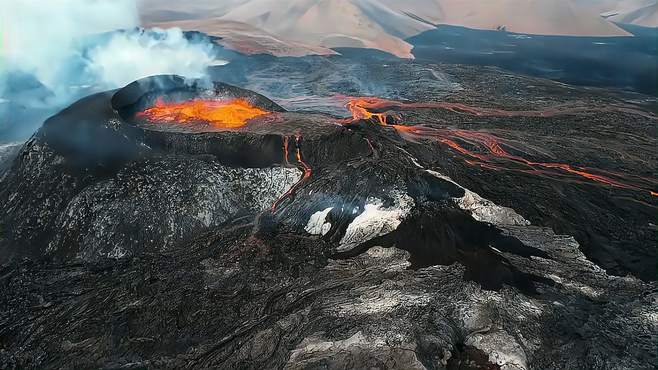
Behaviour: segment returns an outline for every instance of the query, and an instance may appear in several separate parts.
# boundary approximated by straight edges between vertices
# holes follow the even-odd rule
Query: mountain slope
[[[658,27],[658,2],[654,2],[654,3],[635,9],[620,12],[607,18],[618,23],[630,24],[647,27]]]
[[[658,27],[658,0],[572,0],[574,5],[583,9],[587,9],[600,15],[608,20],[618,23],[631,24],[648,27]]]
[[[298,41],[330,47],[351,46],[381,49],[402,57],[410,57],[410,47],[404,39],[432,28],[434,24],[447,24],[479,29],[505,29],[513,32],[537,34],[591,36],[625,36],[629,34],[594,12],[572,5],[571,0],[540,1],[536,0],[495,0],[484,2],[477,0],[417,0],[401,2],[390,0],[296,0],[283,4],[277,0],[251,0],[228,12],[222,18],[248,23]]]
[[[148,27],[170,28],[175,27],[187,30],[193,30],[202,32],[210,36],[219,37],[216,42],[227,48],[245,54],[268,54],[281,57],[298,57],[308,55],[326,55],[337,54],[332,50],[324,47],[305,44],[289,40],[280,36],[272,34],[246,23],[224,20],[216,18],[181,20],[149,23]]]
[[[495,0],[484,2],[477,0],[438,0],[444,13],[439,23],[457,25],[478,29],[495,29],[502,28],[512,32],[534,34],[576,36],[625,36],[629,34],[607,20],[598,16],[596,12],[575,5],[569,0],[554,0],[550,1],[532,0]]]
[[[478,29],[502,29],[512,32],[535,34],[589,36],[629,36],[627,32],[598,14],[620,3],[604,0],[598,6],[590,6],[594,0],[490,0],[485,2],[477,0],[343,0],[229,0],[221,3],[205,0],[189,5],[169,0],[145,0],[142,19],[147,23],[158,23],[169,21],[203,20],[204,32],[212,32],[215,21],[219,30],[225,29],[225,21],[247,24],[292,42],[326,48],[353,47],[379,49],[404,58],[411,58],[411,46],[405,39],[434,28],[438,24],[458,25]],[[195,21],[180,24],[187,29],[194,29]],[[626,0],[634,3],[653,0]]]
[[[277,0],[253,0],[225,14],[224,19],[244,22],[297,41],[328,47],[355,47],[381,49],[401,57],[411,57],[411,45],[403,40],[408,37],[433,28],[430,24],[414,18],[398,10],[390,8],[380,1],[368,0],[299,0],[289,1],[284,4]]]

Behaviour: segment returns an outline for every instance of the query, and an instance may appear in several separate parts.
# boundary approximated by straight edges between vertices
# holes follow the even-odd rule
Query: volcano
[[[290,102],[218,81],[192,80],[169,75],[144,78],[118,90],[88,96],[49,119],[16,155],[0,179],[0,253],[5,262],[0,269],[0,338],[2,367],[165,368],[362,368],[436,369],[584,368],[594,363],[606,368],[649,368],[654,361],[656,286],[653,270],[657,181],[653,175],[656,115],[643,105],[602,90],[595,97],[587,90],[536,78],[507,75],[494,68],[428,65],[397,60],[380,67],[376,59],[367,71],[407,95],[396,97],[349,95],[349,88],[307,102],[321,101],[334,112],[286,109]],[[259,87],[275,86],[284,73],[300,69],[297,60],[286,58],[265,65]],[[443,79],[443,91],[419,85],[415,77],[430,70]]]

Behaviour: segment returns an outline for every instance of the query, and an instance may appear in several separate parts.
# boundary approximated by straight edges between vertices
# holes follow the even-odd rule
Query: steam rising
[[[158,74],[175,74],[193,78],[198,78],[204,75],[207,67],[214,64],[224,64],[225,62],[215,60],[213,56],[212,45],[205,43],[190,43],[179,28],[166,30],[154,29],[154,31],[125,33],[114,35],[107,44],[93,48],[89,53],[88,72],[97,78],[98,82],[110,87],[116,87],[123,86],[137,79]]]
[[[176,74],[197,79],[204,75],[208,66],[226,63],[215,59],[214,45],[201,36],[190,40],[180,29],[163,29],[143,30],[138,28],[139,20],[136,0],[5,0],[1,10],[2,52],[0,60],[0,142],[19,136],[29,135],[47,117],[83,96],[99,91],[121,87],[140,78],[157,74]],[[25,113],[17,113],[17,107],[21,107]]]
[[[135,0],[5,0],[3,2],[2,21],[5,40],[6,62],[9,69],[16,69],[32,74],[45,85],[52,88],[59,82],[58,77],[62,70],[66,70],[69,62],[80,55],[80,42],[83,37],[119,29],[136,27],[139,21]]]

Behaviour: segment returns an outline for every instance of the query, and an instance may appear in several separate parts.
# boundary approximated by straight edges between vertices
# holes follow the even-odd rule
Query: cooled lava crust
[[[626,189],[579,174],[536,158],[541,151],[513,151],[523,140],[502,140],[493,133],[445,126],[445,119],[470,121],[490,114],[486,121],[547,123],[544,111],[476,108],[460,103],[416,104],[351,102],[352,119],[286,111],[261,95],[220,83],[207,84],[171,76],[160,76],[138,81],[121,90],[86,97],[48,120],[40,131],[27,142],[0,182],[0,258],[10,261],[0,269],[0,368],[272,368],[511,369],[611,368],[650,369],[655,363],[657,283],[612,275],[585,257],[575,238],[532,223],[515,209],[533,210],[535,196],[530,185],[501,206],[469,189],[487,189],[482,182],[503,194],[529,184],[573,192],[582,198],[606,201],[606,193],[651,200],[649,189]],[[236,126],[219,128],[202,119],[161,122],[142,112],[203,99],[228,103],[240,98],[260,113]],[[625,109],[610,115],[626,118],[642,127],[655,122],[652,114]],[[577,107],[564,113],[575,122],[604,115]],[[540,167],[542,176],[515,170],[520,165]],[[546,86],[545,82],[518,77],[525,85]],[[485,168],[511,164],[515,166],[492,174]],[[652,210],[654,205],[637,201],[633,209]],[[479,78],[481,70],[471,71],[464,76]]]

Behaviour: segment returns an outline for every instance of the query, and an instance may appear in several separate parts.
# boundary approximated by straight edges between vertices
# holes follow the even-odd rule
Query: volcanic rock
[[[213,94],[230,98],[242,97],[271,112],[282,113],[283,109],[262,96],[227,85],[199,86],[200,81],[188,83],[182,79],[162,76],[136,82],[115,93],[98,94],[82,100],[47,121],[42,130],[25,144],[12,168],[3,179],[2,198],[6,201],[3,205],[2,224],[6,232],[0,242],[4,260],[14,255],[96,258],[121,257],[141,251],[162,251],[183,240],[224,223],[237,216],[256,213],[271,207],[274,202],[300,180],[303,172],[287,164],[289,159],[284,157],[284,136],[295,132],[294,125],[277,132],[276,124],[268,125],[271,129],[254,129],[237,133],[229,131],[203,132],[168,131],[152,123],[148,128],[128,120],[145,100],[154,99],[154,94],[189,95]],[[328,131],[321,136],[340,136],[339,132]]]
[[[561,167],[546,167],[549,144],[539,141],[536,147],[526,148],[507,126],[522,126],[517,136],[561,120],[573,125],[611,117],[638,128],[656,118],[638,106],[609,105],[604,114],[577,106],[549,114],[512,97],[505,106],[476,107],[474,95],[455,101],[423,103],[355,98],[350,106],[356,114],[351,120],[318,113],[288,112],[263,96],[228,85],[161,76],[137,82],[122,90],[87,97],[54,117],[24,147],[0,183],[1,251],[15,257],[0,268],[0,368],[217,368],[548,369],[579,368],[648,369],[656,366],[658,287],[651,279],[614,275],[587,257],[574,236],[557,234],[549,225],[564,231],[591,224],[567,213],[566,221],[551,222],[550,212],[571,200],[588,216],[595,212],[592,206],[619,196],[634,199],[633,208],[650,197],[650,179],[631,183],[610,173],[592,179]],[[199,122],[194,124],[145,120],[139,113],[160,99],[171,101],[242,98],[269,112],[236,129],[221,129]],[[541,103],[549,106],[557,85],[521,77],[508,78],[549,97]],[[495,77],[463,72],[458,83],[488,97],[485,82],[480,90],[469,87]],[[582,146],[568,145],[569,158],[580,158]],[[522,186],[542,192],[516,194]],[[550,189],[570,196],[557,200]],[[496,130],[482,128],[494,121]],[[626,263],[626,271],[641,271]],[[419,68],[408,64],[392,68]]]

